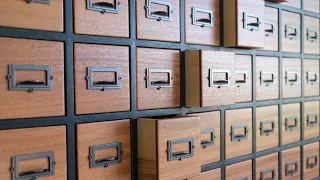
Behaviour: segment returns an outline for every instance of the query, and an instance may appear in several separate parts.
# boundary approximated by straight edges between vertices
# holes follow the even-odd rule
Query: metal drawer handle
[[[288,131],[292,131],[297,129],[298,127],[298,120],[297,116],[291,116],[293,117],[289,117],[285,118],[285,130]],[[294,124],[292,125],[291,123],[293,120]]]
[[[209,83],[209,87],[216,87],[220,88],[222,87],[226,87],[230,86],[230,84],[231,74],[229,70],[210,69],[209,70],[209,78],[208,78],[210,82]],[[222,74],[222,76],[226,77],[223,79],[215,79],[215,75],[217,75],[218,74]]]
[[[260,30],[261,22],[261,18],[258,16],[254,14],[250,13],[248,13],[244,12],[244,16],[243,20],[244,24],[244,29],[247,29],[251,31],[258,31]],[[249,16],[251,18],[253,18],[257,20],[257,22],[253,23],[248,23]]]
[[[319,79],[318,81],[319,77],[318,79],[319,75],[319,73],[315,72],[307,72],[307,78],[306,76],[307,80],[307,83],[313,85],[314,83],[318,83]]]
[[[269,37],[274,35],[275,31],[275,24],[273,22],[269,21],[265,21],[265,25],[267,25],[271,26],[270,29],[265,29],[265,36]],[[266,26],[265,26],[266,28],[268,27]]]
[[[38,80],[26,80],[28,81],[23,81],[16,84],[19,85],[37,85],[42,86],[40,85],[45,86],[46,84],[46,83],[42,81]]]
[[[307,161],[306,164],[307,169],[312,169],[317,166],[318,162],[318,156],[316,155],[312,156],[307,157]],[[311,163],[311,162],[314,158],[314,163]]]
[[[266,174],[271,173],[272,173],[272,178],[270,179],[267,180],[270,180],[275,180],[276,172],[274,168],[270,168],[272,169],[268,169],[260,172],[260,180],[266,180],[268,179],[266,179],[264,177]]]
[[[294,161],[292,162],[286,163],[285,166],[285,176],[292,176],[298,172],[298,161]],[[291,165],[292,167],[294,164],[294,169],[292,170],[289,169]]]
[[[146,71],[146,75],[147,74],[145,78],[147,86],[147,88],[155,88],[159,90],[161,90],[161,88],[172,88],[173,86],[173,79],[172,70],[170,69],[147,69]],[[152,74],[155,73],[162,73],[167,74],[167,79],[166,81],[160,80],[156,81],[152,81]]]
[[[275,72],[265,72],[261,71],[260,76],[260,84],[264,86],[269,86],[275,83],[275,77],[276,79],[275,74]],[[265,75],[266,77],[267,75],[271,75],[271,79],[265,79]]]
[[[181,161],[182,160],[186,158],[192,158],[194,155],[194,150],[195,146],[194,143],[194,139],[192,138],[182,138],[184,139],[170,140],[167,142],[168,150],[167,148],[168,161],[179,160]],[[189,145],[189,151],[187,151],[173,152],[173,145],[177,144],[181,144],[182,143],[188,143]]]
[[[119,89],[120,87],[120,82],[121,78],[120,73],[120,69],[118,68],[109,68],[91,67],[87,67],[87,74],[86,78],[87,82],[87,89],[90,90],[99,90],[106,91],[109,89]],[[115,77],[114,81],[94,81],[93,77],[93,73],[95,72],[103,72],[107,73],[108,72],[115,73]]]
[[[275,133],[275,131],[276,125],[274,120],[267,120],[265,121],[261,121],[260,124],[260,135],[263,136],[269,136],[271,134]],[[271,124],[271,129],[264,129],[264,126],[269,124],[270,124]]]
[[[213,129],[209,129],[207,130],[201,130],[201,134],[209,134],[210,132],[210,140],[202,141],[201,142],[201,146],[202,148],[206,148],[210,146],[214,146],[215,144],[215,138],[216,138],[215,134],[215,130]]]
[[[285,38],[290,39],[290,40],[297,39],[298,35],[298,28],[295,26],[289,25],[285,25]],[[295,31],[292,33],[290,33],[290,29],[291,30]]]
[[[214,18],[213,11],[209,10],[202,9],[198,8],[192,7],[192,12],[191,16],[192,20],[192,24],[195,25],[203,27],[213,27],[214,22]],[[198,19],[197,16],[197,12],[207,13],[209,17],[210,18],[204,18]]]
[[[146,16],[147,18],[156,19],[159,21],[163,20],[166,21],[172,21],[172,13],[173,15],[172,4],[169,2],[167,2],[159,0],[146,0],[146,4],[145,8],[146,12]],[[152,3],[155,4],[166,6],[167,6],[168,11],[152,11],[151,6]]]
[[[108,13],[112,13],[116,14],[120,13],[120,0],[114,0],[113,3],[107,2],[93,2],[93,0],[87,0],[87,10],[97,11],[103,13],[101,14]]]
[[[248,139],[248,131],[249,133],[248,125],[233,125],[235,126],[231,126],[231,134],[230,132],[231,137],[231,141],[240,141],[238,142]],[[238,129],[242,129],[244,130],[244,134],[242,135],[238,135],[234,132]]]
[[[246,71],[237,71],[234,73],[243,75],[243,79],[237,80],[236,81],[236,86],[238,87],[246,85],[248,85],[248,79],[249,81],[248,72]]]
[[[318,124],[318,114],[309,113],[307,116],[307,126],[309,127],[313,127]]]
[[[307,28],[307,41],[312,42],[317,42],[319,37],[319,36],[317,31],[309,28]]]
[[[122,146],[122,142],[119,142],[115,143],[107,144],[92,146],[90,146],[89,154],[89,158],[90,168],[95,168],[102,167],[106,168],[110,166],[111,165],[118,164],[122,163],[122,157],[123,153]],[[117,156],[115,157],[108,157],[103,159],[97,160],[96,161],[95,155],[95,151],[104,149],[108,149],[111,148],[116,148],[117,150]]]
[[[248,180],[248,177],[243,177],[245,178],[238,179],[241,180]]]
[[[292,86],[298,83],[299,73],[297,72],[292,72],[286,71],[286,77],[285,75],[286,83],[287,84]],[[291,74],[292,76],[293,74],[295,78],[294,79],[290,79]]]
[[[51,0],[26,0],[27,3],[33,3],[33,2],[37,3],[50,4],[51,2]]]

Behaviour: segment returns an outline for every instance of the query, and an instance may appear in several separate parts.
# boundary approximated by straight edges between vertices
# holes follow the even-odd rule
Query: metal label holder
[[[318,42],[318,40],[319,36],[317,31],[309,28],[307,28],[307,41],[314,43],[312,42]],[[316,34],[314,35],[316,36],[312,36],[312,33]]]
[[[87,10],[97,11],[102,13],[105,14],[103,13],[108,13],[119,14],[120,12],[120,0],[114,0],[114,5],[110,3],[107,3],[107,6],[100,5],[98,4],[94,5],[93,0],[87,0]]]
[[[298,30],[296,26],[290,25],[285,25],[285,38],[292,40],[294,40],[292,39],[296,40],[298,36]],[[289,33],[289,29],[293,29],[294,31],[294,33]]]
[[[192,158],[194,155],[194,150],[195,146],[194,143],[194,139],[192,138],[185,138],[183,139],[173,140],[169,140],[167,143],[168,148],[167,152],[168,156],[168,161],[179,160],[181,161],[182,160],[186,158]],[[175,144],[180,144],[183,143],[189,143],[189,152],[182,152],[174,153],[172,150],[172,146]]]
[[[250,13],[248,13],[244,12],[243,17],[244,15],[243,21],[244,25],[244,29],[247,29],[251,31],[260,31],[261,22],[261,18],[258,16],[254,14]],[[248,18],[250,17],[255,18],[257,19],[257,23],[248,23]]]
[[[275,72],[265,72],[261,71],[260,74],[260,85],[267,86],[269,86],[275,83],[275,77],[276,79],[275,74]],[[272,77],[272,79],[270,80],[266,80],[264,79],[266,75],[271,75]]]
[[[173,86],[173,80],[172,69],[148,69],[146,70],[147,76],[145,78],[147,84],[147,88],[155,88],[159,90],[162,88],[172,88]],[[168,83],[161,83],[153,84],[151,80],[152,73],[167,73],[168,75]]]
[[[212,69],[211,69],[209,69],[209,87],[218,87],[218,88],[222,87],[226,87],[230,86],[231,82],[230,83],[231,75],[231,71],[229,70]],[[226,80],[214,80],[214,73],[225,73],[226,75]]]
[[[120,87],[120,79],[121,81],[120,73],[120,69],[118,68],[107,68],[91,67],[87,67],[87,78],[86,76],[87,82],[87,89],[90,90],[100,90],[105,91],[109,89],[119,89]],[[93,76],[91,75],[95,72],[112,72],[116,74],[115,77],[115,83],[113,84],[94,84],[93,80]]]
[[[275,131],[276,125],[274,120],[267,120],[265,121],[261,121],[260,124],[260,135],[263,136],[269,136],[271,134],[275,133]],[[271,124],[272,128],[271,130],[266,130],[265,131],[264,126],[268,124]]]
[[[213,27],[214,23],[214,16],[213,11],[209,10],[203,9],[192,7],[192,15],[191,13],[192,20],[192,24],[195,25],[203,27]],[[197,12],[208,13],[209,15],[209,19],[205,19],[199,20],[197,18]]]
[[[293,131],[297,129],[298,127],[298,120],[297,116],[291,116],[293,117],[289,117],[285,118],[285,130],[288,131]],[[294,125],[290,125],[289,123],[290,121],[294,121],[295,124]]]
[[[291,85],[296,85],[298,83],[299,73],[297,72],[286,71],[286,77],[285,75],[286,83],[286,84],[290,85],[293,86]],[[290,74],[291,75],[294,75],[295,77],[295,79],[291,80],[293,79],[289,79]]]
[[[146,0],[146,4],[145,8],[146,12],[146,17],[152,19],[157,19],[159,21],[163,20],[166,21],[172,21],[172,13],[173,15],[172,4],[169,2],[167,2],[159,0]],[[151,3],[162,5],[164,5],[168,7],[168,12],[152,12],[151,7]]]
[[[201,142],[201,146],[202,148],[206,148],[210,146],[214,146],[215,144],[215,138],[216,138],[215,134],[215,130],[213,129],[208,129],[206,130],[201,130],[201,134],[209,134],[210,132],[210,137],[211,137],[210,141],[206,142]]]
[[[246,71],[237,71],[234,73],[239,74],[243,74],[244,77],[243,80],[236,80],[236,85],[237,87],[244,86],[248,85],[248,79],[249,81],[248,72]]]
[[[236,141],[240,141],[238,142],[248,139],[248,131],[249,133],[248,125],[233,125],[235,126],[231,126],[231,131],[230,136],[231,134],[231,140],[232,142]],[[235,134],[235,130],[237,129],[244,129],[244,135],[238,136]]]
[[[51,3],[51,0],[26,0],[27,3],[31,3],[35,2],[36,3],[49,4]]]
[[[123,152],[122,147],[122,142],[118,142],[116,143],[106,144],[94,146],[90,146],[89,154],[89,158],[90,168],[94,168],[103,167],[107,168],[108,166],[122,163],[122,156]],[[113,157],[109,159],[103,160],[99,162],[98,163],[95,159],[95,151],[103,149],[107,149],[109,148],[117,148],[117,157]]]
[[[310,113],[307,115],[307,126],[309,127],[313,127],[318,124],[318,114],[314,114]],[[314,121],[312,121],[312,120],[314,116]]]
[[[269,173],[272,173],[272,178],[269,180],[275,180],[276,174],[275,168],[270,168],[272,169],[268,169],[260,172],[260,180],[265,180],[264,176]]]
[[[318,155],[312,155],[314,156],[307,157],[307,160],[306,165],[307,169],[312,169],[317,166],[318,162]],[[314,163],[311,164],[310,162],[313,158],[314,159]]]
[[[318,83],[319,82],[319,78],[317,77],[319,77],[319,73],[315,72],[307,72],[307,84],[309,84],[313,85],[314,83]],[[311,79],[311,77],[314,77],[316,79]]]
[[[285,176],[292,176],[298,172],[298,161],[294,161],[292,162],[286,163],[285,166]],[[295,167],[295,169],[290,171],[289,168],[290,166],[294,165]]]
[[[274,22],[269,21],[265,21],[266,26],[267,25],[270,25],[271,27],[271,29],[265,29],[265,36],[268,37],[274,36],[275,32],[275,26]]]

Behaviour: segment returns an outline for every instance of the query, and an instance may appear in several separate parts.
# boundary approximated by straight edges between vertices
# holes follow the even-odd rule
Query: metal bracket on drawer
[[[25,90],[29,92],[32,92],[38,90],[52,90],[52,82],[53,78],[52,71],[52,67],[50,66],[42,66],[24,65],[9,65],[9,72],[7,77],[9,82],[9,90]],[[46,71],[46,83],[39,80],[27,80],[17,84],[16,81],[15,72],[18,70],[27,70],[34,71],[32,70],[41,71]]]
[[[265,29],[265,36],[270,37],[274,35],[275,31],[275,24],[273,22],[269,21],[265,21],[265,25],[266,24],[271,26],[271,29]]]
[[[313,85],[314,83],[318,83],[319,81],[319,73],[315,72],[307,72],[307,84],[309,84]],[[311,78],[314,77],[314,79]]]
[[[43,152],[45,153],[29,154],[30,155],[14,156],[12,158],[12,167],[11,172],[12,170],[12,180],[34,180],[38,178],[43,177],[53,176],[55,173],[55,166],[56,164],[55,159],[54,152]],[[35,159],[39,159],[37,158],[48,158],[49,160],[49,169],[44,169],[40,170],[38,169],[34,171],[26,172],[22,174],[19,173],[19,161]]]
[[[248,13],[244,12],[243,14],[244,18],[243,16],[243,21],[244,27],[242,28],[247,29],[253,31],[258,31],[260,30],[261,22],[261,18],[258,16],[254,14],[250,13]],[[257,20],[257,22],[255,23],[248,23],[248,19],[249,17],[256,18]]]
[[[319,37],[318,33],[320,33],[318,31],[308,28],[307,29],[307,41],[312,42],[317,42]],[[312,36],[312,33],[314,33],[314,36]]]
[[[285,166],[285,176],[292,176],[298,172],[298,161],[294,161],[292,162],[286,163]],[[289,166],[291,166],[294,165],[295,167],[295,169],[291,171],[289,171]]]
[[[226,87],[230,86],[231,82],[230,83],[231,75],[231,71],[229,70],[212,69],[211,69],[209,69],[209,87],[218,87],[218,88],[222,87]],[[214,80],[214,73],[225,73],[226,76],[225,80]]]
[[[26,0],[27,3],[33,3],[33,2],[45,4],[50,4],[51,2],[51,0]]]
[[[109,89],[119,89],[120,87],[120,82],[121,78],[120,73],[120,69],[118,68],[105,68],[91,67],[87,67],[87,78],[86,76],[87,82],[87,89],[92,90],[100,90],[105,91]],[[111,72],[115,73],[115,82],[104,82],[104,81],[96,83],[93,82],[93,72]]]
[[[202,9],[198,8],[192,7],[192,12],[191,16],[192,20],[192,24],[195,25],[203,27],[213,27],[214,22],[214,18],[213,11],[209,10]],[[209,14],[209,19],[199,19],[198,21],[197,16],[197,12],[200,12]]]
[[[260,85],[267,86],[269,86],[275,83],[275,77],[276,79],[275,74],[275,72],[265,72],[261,71],[260,74]],[[267,80],[264,79],[266,75],[267,75],[270,74],[272,78],[273,79]]]
[[[236,82],[235,82],[237,87],[248,85],[248,79],[249,81],[248,72],[246,71],[237,71],[234,73],[239,74],[243,74],[244,77],[243,80],[236,80]]]
[[[122,163],[122,156],[123,152],[122,147],[122,142],[116,142],[118,143],[106,144],[94,146],[90,146],[89,157],[90,164],[90,168],[93,168],[102,167],[106,168],[111,165],[118,164]],[[108,157],[104,159],[100,160],[96,160],[95,157],[95,151],[104,149],[108,149],[109,148],[117,148],[117,157]]]
[[[146,12],[146,16],[147,18],[156,19],[159,21],[163,20],[166,21],[172,21],[172,13],[173,15],[172,4],[169,2],[167,2],[159,0],[146,0],[146,4],[145,8]],[[151,5],[151,3],[162,5],[164,5],[168,7],[168,11],[167,12],[163,11],[158,11],[152,12]]]
[[[192,138],[185,138],[183,139],[173,140],[169,140],[167,144],[168,148],[167,151],[168,157],[168,161],[179,160],[181,161],[182,160],[186,158],[190,158],[194,156],[194,150],[195,146],[194,143],[194,139]],[[180,144],[182,143],[189,143],[189,152],[173,152],[173,147],[171,147],[175,144]]]
[[[210,137],[211,137],[210,141],[201,141],[201,146],[202,148],[206,148],[210,146],[214,146],[215,144],[215,138],[216,138],[215,134],[215,130],[213,129],[210,129],[206,130],[201,130],[201,134],[209,134],[210,132]]]
[[[286,77],[285,75],[286,83],[287,84],[292,86],[297,84],[298,83],[299,73],[297,72],[292,72],[286,71]],[[291,75],[294,75],[295,77],[295,79],[289,79],[290,74]]]
[[[285,118],[285,130],[288,131],[292,131],[297,129],[298,127],[298,120],[297,116],[291,116],[293,117],[289,117]],[[290,125],[289,123],[290,121],[294,121],[295,124],[294,125]]]
[[[298,30],[296,26],[289,25],[285,25],[285,38],[292,40],[295,39],[293,40],[297,39],[298,35]],[[293,29],[294,31],[294,33],[289,33],[289,29]]]
[[[309,127],[313,127],[318,124],[318,114],[313,114],[309,113],[307,116],[307,126]],[[311,120],[314,119],[313,121]]]
[[[238,180],[248,180],[248,177],[244,177],[240,179]]]
[[[248,125],[233,125],[235,126],[231,126],[231,134],[230,132],[231,137],[231,141],[240,141],[248,139],[248,134],[249,132]],[[236,129],[244,129],[244,135],[239,135],[241,136],[236,135],[235,132]]]
[[[159,91],[162,88],[172,88],[173,86],[173,79],[172,70],[170,69],[148,69],[146,70],[147,76],[145,78],[147,84],[147,88],[157,88]],[[151,81],[152,73],[167,73],[168,75],[168,82],[163,82],[161,81],[157,82],[153,82]]]
[[[87,10],[91,10],[101,12],[102,14],[107,13],[112,13],[116,14],[120,13],[120,0],[114,0],[114,2],[113,4],[108,2],[101,1],[99,2],[93,3],[93,0],[87,0]]]
[[[275,180],[276,174],[276,172],[274,168],[270,168],[272,169],[268,169],[260,172],[260,180],[265,180],[264,177],[267,173],[272,173],[272,178],[268,180]]]
[[[275,133],[275,131],[276,125],[274,120],[268,120],[266,121],[261,121],[260,124],[260,135],[263,136],[269,136],[271,134]],[[271,124],[272,128],[273,129],[268,130],[270,129],[266,130],[264,128],[264,126],[268,124]]]
[[[312,169],[317,166],[318,162],[318,155],[312,155],[314,156],[307,157],[307,160],[306,165],[307,169]],[[313,158],[314,159],[314,163],[311,164],[310,162]]]

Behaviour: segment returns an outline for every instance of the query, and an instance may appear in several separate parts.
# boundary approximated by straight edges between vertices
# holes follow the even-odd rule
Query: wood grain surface
[[[319,137],[319,110],[320,106],[319,105],[319,101],[314,101],[312,102],[305,102],[304,105],[304,139],[310,139],[312,138]],[[313,119],[309,120],[312,122],[315,121],[315,114],[317,117],[318,123],[313,126],[308,126],[308,114],[312,115],[311,118]]]
[[[289,149],[282,152],[282,179],[285,180],[300,180],[300,171],[301,167],[300,158],[300,147],[296,147],[298,148]],[[296,161],[298,162],[298,172],[296,173],[292,176],[286,176],[286,173],[285,168],[287,163],[293,162]],[[294,165],[290,165],[292,166],[289,166],[289,171],[294,170]]]
[[[301,53],[301,29],[300,25],[301,25],[300,15],[296,13],[292,13],[287,11],[282,11],[282,48],[283,52]],[[297,38],[295,39],[286,38],[285,34],[286,32],[286,30],[285,25],[294,26],[297,28]],[[289,31],[289,33],[294,33],[294,30],[290,28]],[[299,1],[301,0],[297,0]]]
[[[201,107],[201,79],[201,70],[200,51],[196,50],[189,50],[185,51],[185,92],[186,96],[185,99],[186,103],[186,107]]]
[[[236,101],[237,103],[244,102],[251,102],[252,100],[252,56],[248,55],[236,55],[235,66],[235,80],[242,80],[244,79],[244,75],[240,73],[236,73],[239,72],[244,71],[248,73],[247,76],[247,84],[245,85],[236,86]]]
[[[224,25],[223,32],[224,30],[223,34],[225,35],[223,39],[224,41],[224,47],[232,47],[237,46],[237,17],[236,13],[237,9],[237,4],[235,0],[224,0],[223,3],[223,27]]]
[[[39,179],[48,180],[67,180],[67,168],[66,145],[66,126],[51,126],[53,127],[30,128],[10,130],[4,130],[0,131],[0,144],[5,144],[4,146],[0,146],[0,180],[12,180],[10,168],[12,167],[11,158],[14,156],[19,156],[24,155],[41,153],[48,152],[54,152],[54,157],[56,162],[55,169],[55,175],[46,177],[42,177]],[[18,163],[21,167],[19,172],[38,171],[36,170],[44,169],[48,167],[48,161],[43,158],[38,159],[30,160],[24,162],[22,161]]]
[[[301,79],[302,78],[301,73],[301,59],[289,58],[282,58],[282,89],[283,87],[282,93],[282,97],[285,98],[296,98],[301,97],[301,90],[302,86]],[[289,82],[287,84],[287,77],[289,80],[293,80],[295,79],[295,75],[293,74],[288,74],[288,78],[287,76],[287,72],[292,72],[297,74],[297,82],[293,84]]]
[[[265,21],[268,21],[274,23],[274,34],[271,36],[266,36],[265,34],[265,43],[264,50],[274,51],[278,51],[279,49],[279,45],[278,40],[279,42],[278,36],[279,32],[278,17],[278,9],[265,6],[265,11],[264,15],[265,17]],[[273,28],[269,25],[266,25],[265,23],[265,30]]]
[[[129,51],[128,47],[116,46],[103,45],[83,44],[74,44],[75,86],[75,94],[76,114],[82,114],[99,113],[123,111],[130,111],[130,89],[129,80],[130,82],[129,73]],[[119,68],[121,80],[120,81],[120,89],[108,89],[107,91],[97,90],[91,90],[87,89],[87,79],[86,81],[88,67],[105,68]],[[101,73],[93,73],[93,80],[106,81],[109,75],[103,72]],[[114,74],[113,77],[109,78],[110,81],[115,80]]]
[[[309,180],[315,179],[319,177],[319,142],[318,142],[303,146],[304,152],[304,160],[303,158],[304,164],[303,166],[304,170],[304,179]],[[317,160],[317,162],[315,162],[315,158],[311,158],[309,161],[310,165],[311,164],[317,163],[315,164],[317,165],[312,168],[307,168],[307,161],[308,157],[313,157],[311,156],[316,156]]]
[[[221,169],[219,168],[220,169],[216,169],[209,171],[207,171],[202,173],[198,176],[197,176],[190,178],[186,179],[189,180],[221,180]]]
[[[313,18],[309,16],[304,16],[304,36],[303,34],[304,42],[304,52],[307,54],[315,54],[319,55],[320,53],[319,32],[320,34],[320,19],[316,18]],[[316,33],[311,33],[311,36],[315,37],[316,35],[318,39],[319,40],[312,42],[307,40],[308,32],[308,28],[315,32]],[[318,6],[320,10],[319,2],[318,5]]]
[[[0,109],[0,119],[26,118],[54,116],[61,116],[65,115],[65,107],[64,103],[65,99],[64,92],[64,46],[62,42],[43,41],[35,40],[4,38],[3,36],[0,40],[0,70],[1,74],[0,83],[0,100],[1,104]],[[9,84],[7,78],[9,66],[10,64],[15,65],[27,65],[48,66],[52,66],[52,74],[54,78],[52,82],[52,90],[41,90],[30,93],[26,91],[9,91]],[[23,71],[25,72],[18,73],[19,79],[28,78],[32,75],[38,75],[31,80],[43,78],[43,74],[28,74],[33,71]],[[25,81],[29,79],[22,79]]]
[[[293,7],[297,8],[301,8],[301,0],[288,0],[288,2],[286,2],[282,3],[282,4]]]
[[[271,169],[274,169],[276,174],[274,179],[272,180],[278,180],[279,176],[278,169],[278,154],[276,153],[273,154],[261,157],[256,159],[256,179],[263,180],[273,179],[272,178],[272,172],[270,172],[266,174],[264,174],[264,179],[261,179],[261,172]]]
[[[231,165],[227,166],[225,172],[226,180],[239,180],[243,178],[248,178],[248,180],[252,180],[252,160],[248,160],[250,161],[247,161]]]
[[[304,96],[319,96],[319,83],[320,81],[318,76],[317,79],[318,77],[318,82],[313,83],[308,83],[307,78],[308,72],[317,73],[319,73],[319,63],[320,65],[319,60],[307,59],[305,59],[304,62],[304,77],[303,75],[304,81]]]
[[[299,141],[300,141],[300,119],[300,103],[297,103],[293,104],[286,104],[282,106],[282,121],[281,119],[282,127],[282,144],[284,145]],[[290,118],[288,117],[297,117],[298,119],[298,128],[292,131],[286,130],[285,126],[286,118]],[[289,123],[292,124],[294,123]]]
[[[320,5],[320,1],[318,0],[304,0],[304,10],[311,11],[311,12],[320,13],[320,7],[319,9]]]

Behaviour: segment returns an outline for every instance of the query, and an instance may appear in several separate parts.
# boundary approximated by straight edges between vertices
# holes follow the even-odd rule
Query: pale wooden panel
[[[304,10],[311,11],[311,12],[320,13],[320,7],[319,9],[320,5],[320,1],[318,0],[304,0]]]
[[[317,142],[312,144],[306,145],[302,148],[304,148],[304,164],[305,162],[304,169],[304,178],[307,179],[317,179],[315,178],[319,177],[319,142]],[[313,168],[307,168],[307,157],[317,156],[318,160],[317,158],[316,166]],[[313,158],[309,160],[310,162],[308,163],[313,164],[315,163],[315,158]]]
[[[305,91],[304,96],[319,96],[319,83],[320,81],[318,76],[318,81],[316,84],[316,82],[312,84],[307,82],[307,76],[308,72],[319,73],[319,64],[319,60],[305,59],[304,62],[304,77],[303,75],[304,81],[304,89]]]
[[[288,0],[288,2],[284,2],[283,4],[289,6],[297,8],[301,8],[301,0]]]
[[[292,13],[287,11],[282,11],[282,49],[284,52],[288,52],[299,53],[301,52],[301,29],[300,25],[301,25],[300,15],[296,13]],[[286,25],[295,26],[297,29],[297,38],[295,39],[290,39],[285,37],[285,33],[286,28],[285,27]],[[295,31],[291,29],[289,29],[291,34],[292,33]],[[301,0],[297,0],[299,1]]]
[[[274,35],[272,36],[265,36],[265,45],[264,50],[274,51],[278,51],[279,49],[278,36],[279,32],[278,19],[278,9],[265,6],[265,11],[264,15],[265,17],[265,21],[268,21],[274,23]],[[265,30],[271,28],[270,25],[266,25],[265,23]]]
[[[221,169],[219,169],[221,168],[217,169],[201,173],[200,175],[195,177],[189,178],[186,180],[221,180]]]
[[[284,145],[299,141],[300,141],[300,104],[298,103],[294,104],[286,104],[282,106],[282,144]],[[286,131],[285,126],[286,118],[290,117],[294,117],[294,116],[298,118],[298,126],[296,130],[292,131]]]
[[[300,180],[300,171],[301,167],[300,158],[300,147],[298,147],[296,148],[287,150],[282,152],[282,179],[285,180]],[[286,169],[285,167],[287,163],[293,162],[296,161],[298,162],[298,172],[292,176],[286,176],[285,169]],[[292,166],[289,166],[289,171],[292,170],[294,170],[294,165],[290,165]]]
[[[294,98],[301,97],[301,88],[302,84],[301,81],[302,77],[301,72],[301,59],[286,58],[282,58],[282,86],[283,90],[282,92],[283,98]],[[292,72],[297,73],[297,82],[293,84],[285,82],[287,81],[286,74],[288,72]],[[295,75],[289,75],[288,77],[289,81],[291,78],[291,80],[295,79]]]
[[[249,179],[247,180],[252,180],[252,161],[250,160],[248,161],[247,161],[231,165],[227,166],[226,169],[226,180],[236,180],[241,179],[246,177]]]
[[[262,172],[269,169],[275,169],[275,174],[276,172],[275,178],[272,180],[278,180],[279,176],[278,169],[278,154],[276,153],[270,155],[261,157],[256,159],[256,173],[257,179],[261,179],[261,172]],[[268,178],[272,179],[272,172],[265,174],[263,180],[267,180]]]
[[[235,66],[235,71],[244,71],[248,73],[247,76],[247,85],[243,85],[237,86],[236,84],[236,101],[237,103],[244,102],[251,102],[252,100],[252,56],[248,55],[236,55]],[[234,80],[243,80],[244,78],[244,76],[240,74],[241,76],[242,77],[237,77],[240,75],[236,73],[236,79]]]
[[[316,18],[313,18],[308,16],[304,16],[304,32],[305,34],[303,35],[304,41],[304,52],[307,54],[315,54],[319,55],[320,51],[319,35],[320,31],[320,19]],[[308,28],[316,32],[311,34],[313,36],[317,36],[318,40],[313,42],[307,40],[308,32],[307,30]],[[318,5],[318,6],[320,10],[319,2]]]
[[[304,139],[309,139],[317,137],[319,137],[319,111],[320,106],[319,105],[319,101],[315,101],[313,102],[305,102],[304,105]],[[308,126],[307,123],[308,118],[308,114],[315,115],[317,115],[318,117],[318,123],[313,126]],[[313,116],[312,115],[313,120],[312,118],[311,121],[315,121],[315,117]]]

